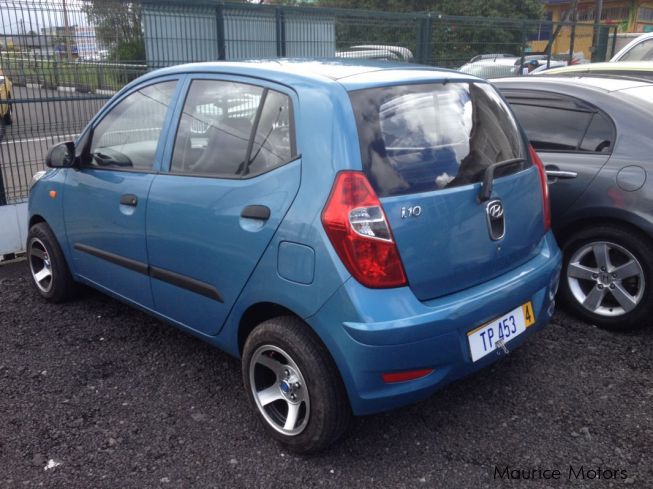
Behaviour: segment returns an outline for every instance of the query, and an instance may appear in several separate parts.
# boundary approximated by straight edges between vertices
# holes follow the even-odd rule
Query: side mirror
[[[73,141],[67,141],[69,142],[60,143],[55,145],[50,148],[46,157],[46,166],[53,168],[67,168],[75,166],[76,161],[75,152],[75,146]]]

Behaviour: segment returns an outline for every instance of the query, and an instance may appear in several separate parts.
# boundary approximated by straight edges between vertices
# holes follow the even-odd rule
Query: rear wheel
[[[297,318],[286,316],[266,321],[257,326],[247,339],[244,347],[242,365],[243,379],[248,396],[266,430],[274,438],[293,451],[306,454],[320,451],[337,440],[348,427],[351,417],[351,412],[345,390],[336,367],[327,350],[310,328]]]
[[[27,245],[27,259],[34,285],[41,296],[52,302],[61,302],[73,296],[76,290],[76,286],[57,240],[49,227],[46,223],[42,222],[31,227],[28,234]]]
[[[622,331],[639,328],[650,324],[653,311],[653,258],[649,251],[650,245],[645,238],[633,231],[615,226],[598,226],[583,230],[570,238],[564,245],[563,279],[561,285],[562,299],[576,315],[589,322],[603,328]]]

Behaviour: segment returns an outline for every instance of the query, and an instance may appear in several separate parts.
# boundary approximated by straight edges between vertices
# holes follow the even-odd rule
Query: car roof
[[[653,61],[620,61],[618,62],[611,62],[589,63],[584,64],[567,66],[562,68],[558,68],[548,71],[547,76],[551,75],[567,73],[578,73],[585,72],[590,73],[593,71],[600,71],[604,72],[608,71],[617,73],[622,72],[631,72],[636,71],[640,72],[645,71],[649,71],[653,72]]]
[[[184,64],[157,70],[145,75],[139,81],[160,76],[189,73],[216,73],[250,76],[272,80],[287,84],[299,81],[310,81],[320,83],[339,83],[347,89],[352,89],[395,84],[399,82],[412,82],[445,80],[467,80],[481,82],[478,78],[451,70],[401,62],[392,62],[375,60],[339,58],[309,59],[280,58],[282,59],[266,59],[231,62],[222,61]]]
[[[620,91],[641,86],[646,86],[651,84],[650,82],[625,78],[618,78],[595,76],[584,76],[580,75],[575,77],[550,75],[545,72],[539,75],[533,76],[512,77],[493,80],[493,83],[500,85],[506,85],[504,88],[535,89],[533,90],[541,89],[554,90],[558,87],[569,88],[573,87],[582,90],[597,91],[607,93]]]

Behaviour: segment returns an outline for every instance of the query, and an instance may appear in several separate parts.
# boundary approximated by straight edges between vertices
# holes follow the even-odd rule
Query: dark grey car
[[[495,84],[508,100],[545,166],[548,175],[553,225],[556,236],[564,251],[563,276],[559,297],[577,314],[591,323],[610,329],[628,329],[650,324],[653,311],[653,139],[651,131],[653,124],[653,83],[623,79],[589,77],[523,77],[497,80]]]

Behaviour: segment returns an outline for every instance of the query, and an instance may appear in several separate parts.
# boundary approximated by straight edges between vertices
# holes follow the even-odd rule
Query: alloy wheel
[[[51,260],[45,244],[39,238],[33,237],[29,244],[28,253],[30,270],[35,283],[42,292],[47,293],[52,289],[53,283],[53,274]]]
[[[249,374],[251,390],[256,404],[267,423],[278,432],[288,436],[294,436],[300,434],[307,426],[310,413],[310,399],[307,385],[304,376],[289,354],[277,346],[271,345],[262,345],[254,353],[249,364]]]
[[[597,315],[609,317],[624,315],[635,309],[641,301],[645,290],[645,276],[644,271],[640,263],[634,255],[624,247],[608,241],[596,241],[587,244],[578,249],[570,258],[567,268],[567,279],[570,290],[576,301],[587,310]]]

